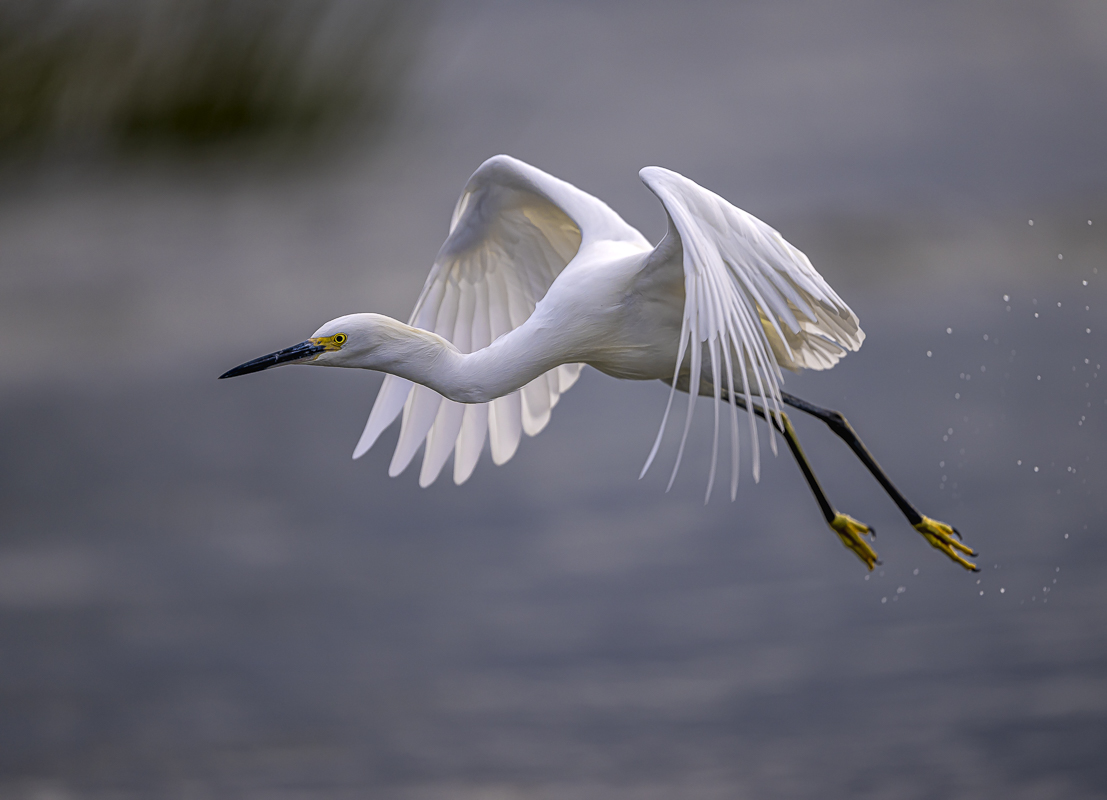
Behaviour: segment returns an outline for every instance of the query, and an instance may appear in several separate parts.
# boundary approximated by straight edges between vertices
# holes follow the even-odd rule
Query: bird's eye
[[[347,339],[347,337],[344,333],[340,333],[334,336],[334,342],[340,345],[344,344]]]

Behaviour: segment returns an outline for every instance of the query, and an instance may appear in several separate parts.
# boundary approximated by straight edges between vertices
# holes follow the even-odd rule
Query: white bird
[[[782,370],[827,369],[864,341],[857,317],[800,252],[770,226],[681,175],[659,167],[642,168],[640,177],[663,204],[669,221],[666,235],[656,247],[600,200],[528,164],[502,154],[486,161],[469,179],[454,210],[448,237],[440,250],[408,324],[375,313],[353,314],[333,319],[300,344],[242,364],[221,376],[227,378],[290,363],[369,369],[387,373],[353,457],[362,456],[402,411],[401,431],[388,474],[399,475],[424,445],[420,486],[432,484],[453,452],[453,478],[460,485],[473,473],[487,436],[493,461],[502,465],[514,455],[523,432],[534,437],[546,424],[561,395],[574,384],[584,363],[620,379],[665,381],[673,387],[643,475],[656,456],[676,389],[691,392],[669,487],[679,468],[698,393],[714,398],[715,435],[707,494],[715,481],[721,410],[725,404],[730,421],[730,495],[736,497],[739,472],[739,408],[748,411],[754,480],[759,478],[759,441],[754,415],[769,422],[770,442],[775,453],[774,428],[784,436],[833,531],[872,569],[878,558],[866,538],[872,529],[834,509],[816,480],[781,404],[818,416],[849,444],[911,522],[931,544],[965,567],[976,568],[959,554],[975,555],[952,527],[923,516],[899,493],[840,414],[810,404],[781,391]]]

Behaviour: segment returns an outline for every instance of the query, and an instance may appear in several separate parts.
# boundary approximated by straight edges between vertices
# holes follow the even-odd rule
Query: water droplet
[[[946,333],[948,334],[952,334],[952,329],[951,327],[947,327],[946,329]]]
[[[1005,593],[1005,588],[1001,587],[999,591],[1001,592],[999,593]]]
[[[919,573],[919,569],[917,568],[916,567],[913,571],[913,575],[917,576]]]
[[[1004,302],[1009,302],[1009,295],[1005,294],[1003,297]]]
[[[1017,461],[1017,465],[1021,466],[1023,461],[1019,460]]]
[[[881,598],[881,603],[884,604],[887,602],[887,598],[886,596]]]
[[[1063,260],[1063,255],[1059,253],[1058,255],[1057,253],[1057,259],[1059,260]]]
[[[1037,466],[1036,465],[1033,469],[1033,470],[1036,474],[1039,470],[1039,467]]]
[[[1027,221],[1029,225],[1032,226],[1034,225],[1034,221],[1031,219]]]
[[[932,351],[928,350],[926,353],[926,354],[928,358],[932,357]]]

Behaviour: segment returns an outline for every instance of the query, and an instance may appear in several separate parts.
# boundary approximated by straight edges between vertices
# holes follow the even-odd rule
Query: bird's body
[[[352,314],[328,322],[304,343],[247,363],[223,375],[228,378],[284,363],[363,368],[387,373],[354,456],[365,453],[389,424],[402,414],[401,432],[389,472],[398,475],[424,445],[420,485],[431,484],[454,452],[454,481],[462,483],[472,474],[487,435],[494,463],[503,464],[515,453],[522,433],[536,435],[548,422],[552,408],[575,381],[583,364],[620,379],[665,381],[691,395],[673,475],[678,469],[698,393],[714,397],[715,438],[707,494],[715,480],[721,408],[729,405],[732,500],[738,487],[739,408],[748,411],[755,480],[759,454],[756,414],[785,436],[833,529],[872,568],[877,556],[861,537],[869,529],[832,509],[804,459],[781,403],[819,414],[835,429],[833,415],[781,392],[782,369],[826,369],[864,340],[856,316],[797,249],[766,224],[682,176],[654,166],[641,170],[642,179],[661,201],[668,216],[668,233],[656,247],[601,201],[567,183],[506,155],[486,161],[471,177],[457,205],[450,228],[408,325],[378,314]],[[951,538],[952,529],[921,516],[897,493],[843,420],[838,428],[920,531],[937,547],[968,566],[954,551],[972,552]],[[644,471],[655,458],[672,402],[672,394]]]

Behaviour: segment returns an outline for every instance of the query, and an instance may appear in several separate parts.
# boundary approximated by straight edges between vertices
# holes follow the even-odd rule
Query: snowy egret
[[[730,409],[731,499],[736,496],[739,473],[739,407],[748,413],[754,480],[759,478],[759,444],[755,416],[767,421],[772,451],[776,452],[774,429],[784,437],[829,525],[870,570],[879,562],[867,538],[872,529],[833,508],[804,454],[782,403],[818,417],[849,445],[916,529],[935,547],[966,568],[977,569],[961,555],[975,555],[954,528],[921,515],[892,484],[842,415],[782,392],[782,369],[827,369],[864,341],[856,316],[801,253],[770,226],[679,174],[655,166],[642,169],[639,176],[667,210],[668,230],[656,248],[598,198],[516,159],[503,155],[490,158],[471,176],[455,208],[449,230],[408,324],[374,313],[351,314],[328,322],[301,344],[246,362],[220,376],[225,379],[291,363],[369,369],[387,373],[353,457],[362,456],[402,411],[402,427],[388,474],[399,475],[425,443],[419,483],[432,484],[453,451],[455,483],[467,481],[488,437],[493,461],[499,465],[513,457],[523,432],[533,436],[545,426],[560,396],[574,384],[584,363],[622,380],[662,380],[672,386],[658,435],[641,472],[643,476],[657,454],[676,389],[691,394],[669,486],[677,474],[698,394],[714,398],[714,434],[707,498],[715,481],[721,407]]]

